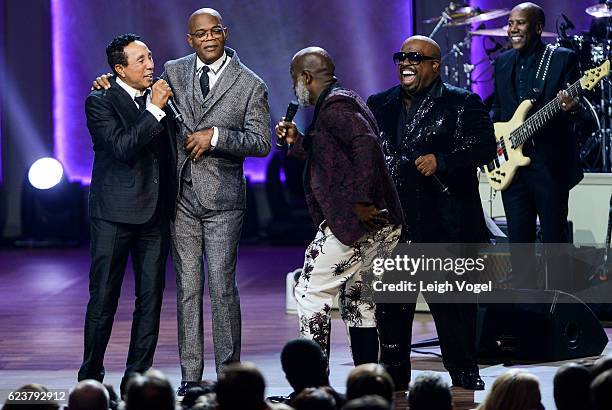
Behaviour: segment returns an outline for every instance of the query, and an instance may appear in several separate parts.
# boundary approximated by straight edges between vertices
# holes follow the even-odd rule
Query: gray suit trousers
[[[182,191],[178,201],[176,218],[172,226],[172,244],[173,260],[176,273],[179,352],[182,376],[182,381],[200,381],[203,373],[203,285],[204,281],[203,260],[203,250],[208,264],[208,282],[211,301],[213,339],[216,369],[217,373],[226,365],[240,360],[241,332],[241,318],[239,294],[235,277],[235,272],[238,246],[244,213],[244,209],[230,210],[211,210],[203,207],[198,200],[192,185],[182,180]]]

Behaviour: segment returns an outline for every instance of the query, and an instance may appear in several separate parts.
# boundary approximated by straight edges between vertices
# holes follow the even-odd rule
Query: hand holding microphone
[[[415,165],[418,171],[423,175],[427,177],[432,177],[434,181],[438,186],[440,188],[441,192],[447,195],[451,194],[449,189],[435,174],[437,170],[437,160],[434,154],[426,154],[418,157],[415,161]]]
[[[162,79],[157,78],[151,88],[151,103],[162,109],[167,103],[172,96],[172,91],[170,87],[167,82]]]
[[[296,125],[292,122],[294,117],[297,112],[299,106],[297,102],[291,101],[288,106],[286,113],[282,120],[277,124],[275,128],[275,132],[277,137],[276,148],[281,149],[288,144],[293,144],[297,138],[298,132]]]
[[[163,108],[164,105],[167,104],[173,114],[173,118],[179,123],[183,123],[183,118],[175,103],[173,97],[172,99],[173,94],[170,85],[164,80],[159,77],[157,77],[152,87],[152,103],[156,105],[160,108]],[[165,92],[169,91],[169,96],[163,101],[163,105],[157,105],[154,100],[155,91],[155,87],[159,85],[160,89]]]

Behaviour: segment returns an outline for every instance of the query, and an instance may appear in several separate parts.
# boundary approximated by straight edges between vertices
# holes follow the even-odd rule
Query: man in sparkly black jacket
[[[394,60],[398,67],[399,85],[369,98],[368,105],[376,117],[387,162],[396,185],[404,213],[405,223],[402,242],[431,243],[485,243],[488,238],[478,190],[477,167],[490,161],[495,154],[495,141],[492,123],[478,95],[444,84],[440,78],[440,47],[428,37],[413,36],[404,41],[400,52],[394,54]],[[472,304],[429,303],[440,339],[444,363],[451,375],[454,385],[475,390],[484,389],[484,384],[480,378],[476,361],[475,324],[476,307]],[[391,373],[398,388],[406,387],[410,378],[410,362],[411,328],[415,306],[415,302],[406,304],[377,304],[377,317],[382,350],[381,361]]]

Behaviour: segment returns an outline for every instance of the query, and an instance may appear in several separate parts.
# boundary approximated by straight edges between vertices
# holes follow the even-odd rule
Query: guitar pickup
[[[501,144],[502,150],[504,158],[507,161],[509,157],[508,156],[507,150],[505,146],[505,142],[502,138],[500,142]]]

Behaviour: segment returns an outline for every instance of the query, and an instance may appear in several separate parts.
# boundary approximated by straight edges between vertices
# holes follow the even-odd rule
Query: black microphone
[[[564,20],[566,25],[566,29],[570,30],[575,29],[575,25],[574,24],[566,15],[562,13],[561,15],[563,19]]]
[[[183,123],[184,122],[182,114],[181,114],[176,105],[172,96],[171,96],[166,103],[172,112],[174,120],[175,120],[179,123]],[[156,82],[162,79],[158,76],[155,80],[155,83]]]
[[[283,118],[284,121],[288,122],[292,122],[292,121],[296,114],[298,110],[299,104],[295,101],[291,101],[288,105],[285,116]],[[277,139],[276,144],[277,149],[281,149],[285,147],[287,145],[285,140]]]

